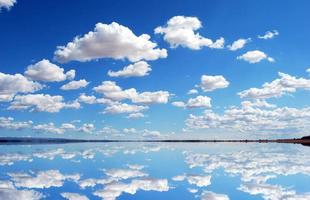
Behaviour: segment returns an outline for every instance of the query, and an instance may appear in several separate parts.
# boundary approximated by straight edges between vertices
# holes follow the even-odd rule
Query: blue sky
[[[0,1],[0,18],[1,30],[0,45],[0,136],[26,136],[88,138],[115,138],[168,138],[234,138],[249,137],[253,138],[292,137],[309,134],[310,104],[310,73],[309,54],[310,14],[307,9],[309,5],[308,1],[288,2],[268,1],[251,2],[245,1],[148,1],[147,5],[144,1],[65,1]]]

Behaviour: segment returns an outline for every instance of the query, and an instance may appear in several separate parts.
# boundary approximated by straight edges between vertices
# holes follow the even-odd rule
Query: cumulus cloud
[[[0,181],[0,199],[11,200],[15,200],[24,199],[38,200],[44,198],[44,195],[39,192],[32,190],[20,190],[15,188],[12,182],[8,181]]]
[[[178,101],[172,102],[172,105],[177,107],[188,108],[210,108],[211,106],[211,98],[210,98],[206,96],[200,96],[200,95],[194,98],[190,98],[187,103],[181,102],[183,101]]]
[[[154,60],[167,57],[167,52],[165,49],[161,49],[157,48],[157,44],[151,41],[150,40],[150,36],[146,34],[143,34],[137,37],[130,29],[115,22],[109,24],[97,23],[94,30],[88,33],[81,37],[77,37],[71,42],[70,42],[65,46],[58,46],[54,54],[57,61],[62,62],[66,62],[74,60],[83,62],[91,60],[103,58],[124,59],[126,58],[132,62],[135,62],[143,59],[146,60]]]
[[[229,82],[221,75],[214,76],[202,75],[201,80],[200,86],[203,91],[205,92],[209,92],[214,90],[217,89],[225,88],[229,86]]]
[[[69,200],[89,200],[89,198],[83,195],[77,193],[73,193],[65,192],[66,193],[61,193],[61,196],[66,199]]]
[[[3,8],[4,8],[8,10],[12,7],[13,7],[16,2],[16,0],[0,0],[0,13]]]
[[[10,117],[0,117],[0,129],[18,130],[21,130],[26,128],[30,128],[33,124],[33,122],[31,121],[15,121],[14,118]]]
[[[40,171],[36,173],[38,174],[18,173],[10,173],[8,174],[16,187],[33,188],[41,188],[39,189],[54,187],[59,187],[63,186],[65,180],[77,181],[81,178],[79,174],[74,174],[66,175],[62,174],[59,170],[48,170],[46,171]]]
[[[78,102],[66,103],[63,101],[63,97],[58,95],[55,96],[51,96],[47,94],[29,94],[27,95],[17,95],[11,103],[8,109],[11,110],[26,110],[30,109],[30,111],[47,112],[53,113],[58,112],[62,109],[65,108],[72,108],[76,109],[80,108],[80,104]]]
[[[114,179],[115,180],[130,179],[128,178],[144,177],[149,175],[145,173],[140,171],[141,170],[127,169],[107,169],[109,170],[104,170],[105,174],[110,177]]]
[[[64,130],[66,129],[58,128],[53,124],[55,123],[50,123],[46,124],[40,124],[33,126],[32,130],[33,129],[36,132],[51,133],[62,134],[66,131]]]
[[[192,94],[197,94],[198,92],[198,90],[194,89],[192,89],[188,91],[187,94],[191,95]]]
[[[117,101],[128,99],[132,101],[134,103],[149,104],[158,103],[167,103],[170,95],[169,92],[165,91],[146,92],[138,93],[135,88],[132,88],[124,90],[114,82],[112,81],[103,81],[101,85],[97,86],[92,89],[99,93],[104,95],[107,98],[112,100]]]
[[[91,123],[86,123],[82,125],[78,130],[79,131],[85,133],[92,133],[95,129],[95,125]]]
[[[72,80],[70,79],[74,79],[75,75],[75,70],[69,70],[68,72],[64,73],[64,69],[50,62],[49,60],[44,59],[32,65],[28,66],[26,72],[25,70],[25,75],[33,80],[48,82],[58,82],[63,81],[67,79]]]
[[[248,62],[252,64],[257,63],[265,59],[269,61],[270,62],[274,62],[274,59],[263,52],[258,50],[252,50],[254,51],[249,51],[242,55],[237,57],[238,60],[243,60]]]
[[[229,200],[229,197],[227,195],[223,194],[219,194],[209,191],[203,191],[201,195],[201,200]]]
[[[182,181],[186,179],[187,180],[189,184],[196,185],[198,187],[203,187],[207,186],[211,184],[211,176],[192,175],[179,175],[174,177],[173,176],[172,180],[177,181]]]
[[[106,200],[113,200],[117,199],[117,197],[121,196],[122,193],[134,194],[139,190],[149,191],[153,191],[164,192],[169,190],[168,181],[165,179],[158,179],[144,178],[146,179],[136,180],[132,180],[130,183],[114,182],[107,184],[103,189],[95,191],[93,194]]]
[[[86,87],[89,83],[90,82],[88,82],[84,79],[82,79],[78,81],[72,81],[62,86],[60,89],[65,90],[74,90]]]
[[[277,74],[281,77],[277,79],[276,79],[269,83],[268,82],[263,84],[261,88],[251,88],[238,93],[238,95],[242,98],[266,99],[269,98],[276,97],[280,97],[286,94],[292,93],[296,92],[297,89],[304,89],[309,90],[310,88],[310,79],[301,78],[297,78],[288,74],[287,74],[280,72]]]
[[[159,26],[153,31],[157,34],[164,34],[164,40],[169,43],[172,48],[175,48],[179,46],[186,47],[191,49],[198,50],[205,46],[211,48],[215,48],[219,49],[224,47],[224,38],[217,39],[214,43],[211,39],[201,36],[199,33],[195,32],[203,26],[201,22],[197,17],[175,16],[169,19],[166,26]]]
[[[127,118],[132,119],[136,119],[145,117],[145,115],[143,113],[139,112],[135,113],[132,113],[127,116]]]
[[[149,72],[152,70],[150,66],[147,62],[143,61],[140,61],[133,64],[131,64],[123,68],[122,70],[118,71],[115,72],[110,70],[108,71],[108,75],[111,77],[140,77],[149,75]]]
[[[231,51],[235,51],[244,47],[247,43],[251,41],[251,39],[250,38],[246,39],[241,38],[237,40],[232,43],[232,44],[227,46],[227,48]]]
[[[262,35],[258,35],[258,38],[261,39],[265,39],[265,40],[274,38],[275,36],[279,35],[279,32],[276,30],[272,30],[274,31],[268,31],[264,33],[266,34]]]
[[[306,70],[307,74],[308,72],[310,76],[310,68]]]
[[[14,96],[18,93],[31,93],[42,89],[43,87],[44,86],[27,78],[20,74],[11,75],[9,74],[5,74],[0,72],[0,101],[7,102],[12,100]]]
[[[117,102],[110,105],[106,105],[108,106],[104,109],[104,113],[113,114],[130,113],[138,113],[144,110],[148,109],[148,106],[134,105],[129,104],[125,103],[121,103]]]
[[[217,114],[210,110],[204,111],[203,115],[194,115],[192,114],[187,118],[186,123],[187,127],[194,129],[211,129],[234,130],[238,132],[244,132],[249,133],[253,132],[260,133],[265,134],[263,133],[275,134],[284,133],[284,134],[288,131],[292,131],[296,133],[305,133],[310,127],[309,119],[310,121],[309,107],[301,108],[301,109],[285,107],[278,107],[272,106],[266,102],[243,103],[241,107],[232,107],[224,110],[224,114]]]

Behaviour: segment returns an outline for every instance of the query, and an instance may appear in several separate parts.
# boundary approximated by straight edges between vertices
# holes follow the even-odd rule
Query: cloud
[[[0,13],[3,8],[4,8],[8,10],[10,10],[10,8],[14,6],[15,3],[16,5],[16,0],[0,0]]]
[[[84,79],[82,79],[78,81],[72,81],[62,86],[60,89],[65,90],[74,90],[86,87],[89,83],[90,82],[88,82]]]
[[[135,103],[147,104],[162,103],[164,104],[168,102],[168,99],[170,95],[169,92],[165,91],[146,92],[138,93],[135,88],[132,88],[124,90],[114,82],[112,81],[103,81],[101,85],[97,86],[92,89],[99,93],[104,95],[107,98],[112,100],[117,101],[128,99]]]
[[[30,111],[47,112],[53,113],[58,112],[62,109],[65,108],[72,108],[76,109],[80,108],[80,104],[78,102],[66,103],[63,101],[63,97],[58,95],[54,96],[51,96],[47,94],[29,94],[27,95],[17,95],[11,103],[8,109],[11,110],[26,110],[30,109]]]
[[[310,76],[310,68],[306,70],[307,74],[308,72]]]
[[[33,129],[36,132],[50,133],[63,134],[65,131],[65,129],[55,127],[54,123],[50,123],[46,124],[40,124],[33,126],[32,130]]]
[[[310,127],[310,122],[309,124],[310,117],[309,110],[310,112],[310,107],[301,108],[301,109],[285,107],[278,107],[272,106],[266,102],[261,102],[245,103],[243,102],[241,107],[235,107],[227,108],[222,115],[212,112],[214,111],[208,110],[204,111],[203,115],[195,115],[191,114],[186,121],[186,126],[192,129],[210,129],[233,130],[240,132],[264,134],[268,133],[271,137],[271,134],[284,134],[288,132],[293,132],[297,134],[307,133]]]
[[[104,170],[105,174],[110,177],[114,179],[115,180],[120,180],[132,178],[143,177],[148,176],[149,175],[145,173],[140,171],[141,170],[125,169],[107,169],[109,170]]]
[[[38,174],[18,173],[9,173],[8,175],[10,176],[16,187],[33,188],[41,188],[39,189],[54,187],[62,187],[64,183],[65,180],[77,181],[80,179],[80,175],[78,174],[64,175],[59,172],[59,170],[48,170],[46,171],[40,171],[36,173]]]
[[[229,197],[227,195],[223,194],[219,194],[209,191],[203,191],[201,195],[201,200],[229,200]]]
[[[248,62],[252,64],[257,63],[265,59],[266,59],[270,62],[274,62],[274,59],[263,52],[258,50],[252,50],[254,51],[249,51],[242,55],[237,57],[238,60],[243,60]]]
[[[269,98],[276,97],[280,97],[286,94],[292,93],[296,92],[297,89],[304,89],[309,90],[310,88],[310,79],[301,78],[297,78],[288,74],[287,74],[280,72],[277,74],[281,77],[277,79],[276,79],[269,83],[264,83],[261,88],[251,88],[238,93],[238,95],[242,98],[266,99]]]
[[[86,123],[82,125],[83,126],[78,129],[79,132],[88,133],[92,133],[95,129],[95,125],[91,123]]]
[[[149,72],[153,69],[151,69],[149,64],[147,62],[143,61],[140,61],[133,64],[131,64],[123,68],[122,70],[118,71],[115,72],[110,70],[108,71],[108,75],[111,77],[140,77],[149,75]]]
[[[118,197],[123,193],[134,194],[139,190],[149,191],[153,191],[164,192],[169,190],[168,181],[165,179],[159,179],[145,178],[147,179],[136,180],[132,180],[130,183],[114,182],[107,184],[103,189],[95,191],[93,194],[106,200],[114,200]]]
[[[276,30],[272,30],[274,31],[269,31],[265,32],[265,34],[261,36],[262,35],[258,35],[258,38],[261,39],[265,39],[265,40],[274,38],[275,36],[279,35],[279,32]]]
[[[127,116],[128,119],[136,119],[145,117],[146,116],[142,113],[138,112],[136,113],[132,113]]]
[[[197,17],[175,16],[169,19],[166,26],[159,26],[154,30],[155,34],[164,34],[164,40],[169,43],[172,48],[175,48],[179,46],[186,47],[194,50],[198,50],[205,46],[211,48],[215,48],[219,49],[224,47],[224,38],[219,39],[214,42],[210,39],[206,38],[202,36],[198,33],[195,32],[203,26],[201,22]]]
[[[61,193],[61,196],[66,199],[69,200],[88,200],[90,199],[85,196],[77,193],[73,193],[65,192],[66,193]]]
[[[75,75],[75,70],[69,70],[68,72],[64,73],[64,69],[50,62],[49,60],[44,59],[32,65],[28,66],[26,72],[25,70],[25,75],[33,80],[48,82],[58,82],[63,81],[67,79],[72,80],[70,79],[74,79]]]
[[[231,51],[235,51],[244,47],[247,43],[251,41],[251,39],[250,38],[246,39],[241,38],[237,40],[232,43],[232,44],[227,46],[227,48]]]
[[[177,181],[182,181],[186,179],[187,180],[189,184],[196,185],[198,187],[203,187],[207,186],[211,184],[211,176],[192,175],[179,175],[174,177],[173,176],[172,180]]]
[[[191,95],[192,94],[197,94],[198,92],[198,90],[194,89],[192,89],[188,91],[187,94]]]
[[[206,96],[200,96],[200,95],[194,98],[190,98],[187,103],[185,103],[181,101],[172,102],[172,105],[177,107],[190,108],[211,108],[211,98],[210,98]]]
[[[162,136],[160,132],[158,131],[153,131],[146,129],[145,129],[141,132],[143,132],[142,136],[146,138],[158,138]]]
[[[200,85],[201,89],[205,92],[209,92],[214,90],[216,89],[220,89],[228,87],[230,83],[221,75],[215,76],[202,75],[201,79],[201,83]]]
[[[119,103],[117,102],[107,106],[104,110],[104,113],[113,114],[130,113],[138,113],[144,110],[148,109],[148,106],[132,105],[125,103]]]
[[[9,74],[5,74],[0,72],[0,101],[7,102],[12,100],[14,96],[18,93],[31,93],[42,89],[43,87],[42,85],[27,78],[20,74],[11,75]]]
[[[93,104],[97,103],[97,101],[96,97],[92,95],[93,96],[88,96],[84,93],[82,93],[78,98],[77,100],[80,102],[88,104]]]
[[[0,129],[18,130],[21,130],[26,128],[30,128],[33,124],[33,122],[31,121],[16,122],[14,119],[15,118],[9,117],[0,117]]]
[[[11,200],[17,200],[21,199],[30,200],[39,200],[45,197],[44,196],[44,195],[39,192],[32,190],[20,190],[16,189],[12,183],[13,182],[7,181],[0,181],[0,199]]]
[[[165,49],[161,49],[157,48],[157,44],[151,41],[150,40],[150,36],[146,34],[143,34],[137,37],[130,29],[115,22],[112,23],[108,24],[97,23],[94,30],[88,33],[81,37],[77,37],[71,42],[70,42],[65,46],[58,46],[54,54],[57,61],[62,63],[67,62],[74,60],[83,62],[103,58],[124,59],[126,58],[132,62],[136,62],[140,60],[154,60],[167,57],[167,52]]]

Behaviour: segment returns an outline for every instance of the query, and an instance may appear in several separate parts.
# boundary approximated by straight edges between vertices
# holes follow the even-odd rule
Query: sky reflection
[[[190,144],[149,144],[138,143],[130,144],[122,143],[112,144],[83,144],[16,146],[0,146],[0,199],[65,199],[74,200],[101,199],[107,200],[122,199],[198,199],[207,200],[248,199],[264,199],[268,200],[281,199],[310,199],[310,169],[310,148],[299,145],[264,144],[198,144],[194,146]]]

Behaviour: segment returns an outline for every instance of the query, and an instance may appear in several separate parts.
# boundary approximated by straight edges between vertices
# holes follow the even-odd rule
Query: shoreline
[[[27,144],[54,144],[77,143],[281,143],[296,144],[300,144],[310,146],[310,139],[296,138],[298,139],[277,139],[267,140],[269,139],[250,140],[244,139],[246,140],[205,140],[187,139],[183,140],[171,139],[165,139],[143,140],[139,140],[135,139],[131,140],[99,140],[91,139],[93,140],[81,139],[76,139],[54,138],[31,138],[17,137],[19,138],[13,137],[0,137],[0,145]]]

